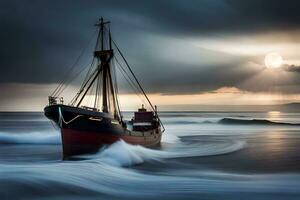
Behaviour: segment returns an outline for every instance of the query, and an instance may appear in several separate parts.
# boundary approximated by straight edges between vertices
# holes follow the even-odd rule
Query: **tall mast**
[[[107,93],[107,73],[109,66],[106,60],[106,56],[100,56],[101,64],[103,67],[102,79],[103,83],[102,94],[102,111],[107,113],[108,111]],[[104,24],[103,19],[101,16],[100,22],[101,40],[101,52],[104,52]]]
[[[97,24],[100,28],[100,41],[98,40],[101,44],[97,45],[100,50],[95,49],[94,55],[96,58],[100,60],[100,65],[98,66],[102,71],[101,76],[102,74],[102,112],[106,112],[107,113],[113,111],[115,116],[116,112],[116,106],[115,100],[116,100],[115,96],[115,92],[112,80],[111,73],[110,62],[113,56],[113,52],[111,42],[110,29],[108,33],[106,32],[105,25],[110,23],[108,22],[104,22],[102,17],[99,24]],[[108,35],[108,37],[109,42],[105,44],[105,37],[106,39]],[[112,99],[112,105],[109,104],[111,97]]]
[[[121,117],[120,110],[118,102],[118,97],[116,91],[116,86],[113,77],[115,75],[112,71],[111,64],[111,59],[113,58],[114,54],[112,46],[113,42],[110,31],[109,21],[104,22],[103,18],[100,18],[99,22],[95,25],[99,27],[99,31],[94,52],[94,57],[97,61],[95,72],[90,75],[86,82],[84,82],[80,90],[75,97],[74,104],[79,97],[79,100],[76,107],[80,106],[88,92],[93,89],[96,84],[94,108],[98,108],[103,112],[113,114],[115,119],[122,120]],[[101,96],[102,100],[102,105],[99,105],[100,101],[99,101]]]

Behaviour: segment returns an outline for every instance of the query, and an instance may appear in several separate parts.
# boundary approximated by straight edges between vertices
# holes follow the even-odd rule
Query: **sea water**
[[[103,148],[96,154],[79,156],[71,161],[61,161],[61,141],[59,130],[40,113],[0,113],[0,199],[128,199],[222,199],[300,199],[300,124],[300,113],[257,112],[162,112],[161,117],[166,129],[160,147],[153,149],[128,144],[123,141],[119,141]],[[124,113],[125,118],[130,119],[131,113]],[[253,123],[253,118],[258,120]]]

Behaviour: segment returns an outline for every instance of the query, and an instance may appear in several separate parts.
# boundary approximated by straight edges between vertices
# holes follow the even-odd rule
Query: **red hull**
[[[80,131],[69,129],[64,128],[60,130],[62,135],[63,150],[64,158],[71,157],[69,156],[90,153],[94,153],[98,151],[103,145],[107,144],[111,144],[119,140],[123,140],[128,143],[136,145],[140,145],[149,147],[150,146],[155,146],[160,144],[161,136],[161,132],[157,133],[149,134],[146,136],[138,136],[126,134],[122,135],[115,135],[107,133]]]

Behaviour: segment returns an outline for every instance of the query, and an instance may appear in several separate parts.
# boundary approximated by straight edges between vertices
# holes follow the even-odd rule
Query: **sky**
[[[280,104],[300,101],[300,18],[299,11],[300,1],[294,0],[242,0],[170,0],[158,1],[134,0],[128,1],[106,0],[59,0],[22,0],[0,0],[0,92],[0,110],[42,110],[47,103],[48,96],[62,80],[65,74],[85,48],[85,51],[78,65],[77,70],[84,69],[91,58],[96,29],[94,25],[101,16],[110,21],[113,38],[118,44],[153,103],[159,106],[172,105],[181,105],[184,110],[184,105],[263,105]],[[140,103],[131,90],[126,90],[126,84],[120,79],[121,91],[121,103],[125,109],[132,109]],[[265,55],[276,51],[283,59],[282,66],[276,69],[268,68],[264,64]],[[69,89],[75,88],[79,85],[79,81],[70,83]],[[73,94],[67,91],[63,94],[66,99]]]

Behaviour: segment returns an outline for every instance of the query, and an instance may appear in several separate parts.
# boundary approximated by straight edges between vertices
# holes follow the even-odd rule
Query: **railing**
[[[81,106],[81,108],[91,111],[99,111],[97,108],[85,106]]]
[[[50,96],[48,97],[49,105],[63,104],[64,102],[63,97],[54,97]]]

